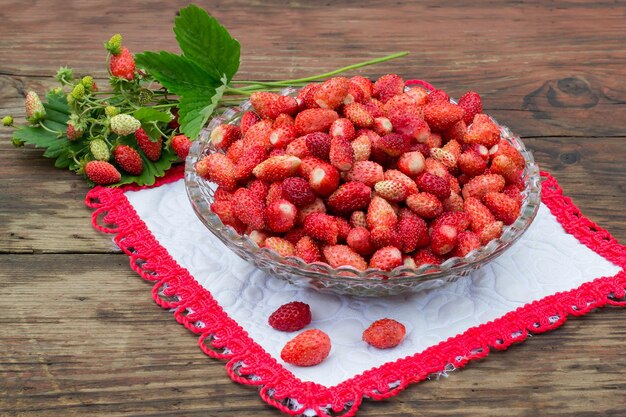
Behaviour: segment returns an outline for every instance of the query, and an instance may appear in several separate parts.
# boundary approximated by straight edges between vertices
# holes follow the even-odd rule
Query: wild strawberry
[[[322,259],[320,250],[318,246],[313,239],[308,236],[304,236],[299,240],[298,240],[295,246],[295,255],[301,258],[306,263],[320,262]]]
[[[472,251],[478,249],[481,245],[480,238],[476,233],[469,231],[465,231],[458,234],[458,241],[456,247],[451,254],[451,256],[460,257],[464,257]]]
[[[459,121],[463,119],[464,114],[464,110],[460,107],[447,101],[437,101],[435,102],[430,102],[424,106],[424,118],[432,130],[433,129],[439,131],[444,131],[450,128]]]
[[[425,168],[425,158],[420,152],[416,151],[410,151],[412,152],[407,152],[401,155],[397,162],[399,170],[406,175],[410,177],[414,177],[421,173]]]
[[[143,170],[143,166],[142,162],[141,157],[137,151],[131,147],[126,145],[118,145],[113,151],[113,155],[116,162],[122,169],[132,175],[140,175]]]
[[[133,56],[130,52],[126,47],[121,47],[119,54],[111,54],[109,61],[109,68],[111,75],[128,80],[133,80],[136,66]]]
[[[486,245],[492,240],[500,237],[502,233],[503,229],[503,221],[495,221],[484,226],[481,230],[477,232],[481,240],[481,244]]]
[[[440,177],[427,172],[426,172],[419,175],[416,181],[418,187],[421,191],[429,193],[434,195],[438,198],[443,200],[449,197],[451,192],[449,182],[444,179]]]
[[[272,148],[272,144],[270,142],[270,136],[272,132],[272,122],[268,120],[263,120],[248,128],[248,129],[243,139],[246,148],[253,146],[263,146],[268,150]]]
[[[295,121],[293,117],[288,114],[282,113],[277,116],[272,125],[273,129],[277,129],[282,127],[291,126],[295,126]]]
[[[238,188],[233,196],[233,207],[236,217],[242,222],[254,229],[263,229],[265,225],[264,217],[265,205],[263,201],[249,189],[243,188]]]
[[[350,219],[350,224],[353,228],[362,227],[367,228],[367,223],[366,216],[365,212],[361,211],[355,211],[351,214]]]
[[[331,138],[342,138],[350,142],[354,140],[356,136],[356,132],[354,126],[350,120],[343,118],[339,118],[332,123],[330,127],[329,131]]]
[[[196,171],[198,175],[215,183],[226,190],[231,191],[235,189],[237,183],[235,176],[235,166],[231,160],[227,156],[217,153],[208,155],[196,163]]]
[[[276,148],[283,148],[287,146],[291,142],[296,139],[297,133],[295,126],[292,125],[282,126],[283,127],[274,128],[271,132],[269,138],[269,142]]]
[[[384,226],[378,226],[371,229],[370,233],[370,237],[372,244],[376,250],[384,247],[391,246],[395,247],[399,249],[402,247],[402,241],[401,237],[398,233],[395,228]]]
[[[270,184],[265,200],[265,204],[268,205],[272,204],[273,202],[278,200],[283,199],[282,190],[282,182],[274,182]]]
[[[438,90],[436,90],[430,91],[428,103],[433,103],[442,101],[449,102],[450,98],[448,94],[445,91],[436,89]]]
[[[213,200],[214,201],[232,201],[233,193],[230,191],[225,190],[223,187],[218,186],[214,193]]]
[[[377,149],[380,149],[388,155],[395,158],[398,157],[409,150],[410,146],[410,138],[407,136],[395,133],[391,133],[382,137],[378,143]]]
[[[505,194],[501,193],[492,192],[484,195],[484,205],[490,210],[497,220],[502,221],[505,225],[509,225],[515,222],[515,220],[519,217],[520,211],[520,206],[515,199],[512,198]]]
[[[250,97],[250,101],[256,112],[262,119],[274,119],[283,113],[291,115],[297,111],[298,105],[294,97],[286,96],[282,96],[278,94],[270,92],[254,92]]]
[[[141,149],[148,158],[152,161],[156,161],[160,158],[162,149],[162,139],[161,135],[157,140],[152,141],[141,127],[135,131],[135,137],[138,144]]]
[[[446,180],[451,176],[446,166],[441,162],[431,157],[425,158],[425,167],[424,171],[433,175],[437,176]]]
[[[313,366],[319,364],[329,355],[331,348],[331,342],[329,337],[323,331],[316,329],[307,330],[300,334],[286,344],[281,351],[281,359],[286,362],[298,366]]]
[[[450,139],[445,145],[441,148],[451,153],[453,157],[457,160],[463,152],[463,148],[460,142],[454,139]]]
[[[392,114],[398,111],[404,112],[405,111],[412,112],[419,117],[421,116],[421,110],[416,104],[414,99],[411,95],[403,94],[396,95],[383,104],[383,110],[388,114]]]
[[[107,185],[116,183],[121,180],[121,175],[115,167],[109,163],[104,161],[89,161],[85,166],[84,172],[93,183],[100,185]]]
[[[329,155],[330,163],[339,170],[344,172],[350,170],[354,162],[354,153],[350,142],[342,137],[337,136],[331,138],[331,145]]]
[[[302,302],[294,301],[281,306],[271,314],[268,320],[268,324],[273,328],[280,331],[291,332],[300,330],[307,326],[311,321],[311,313],[309,305]]]
[[[357,181],[350,181],[341,185],[328,199],[327,203],[329,208],[338,213],[343,214],[348,214],[354,211],[366,208],[369,204],[371,200],[371,189],[366,185]]]
[[[246,146],[243,140],[239,140],[235,142],[228,148],[228,150],[226,154],[230,160],[236,163],[240,160],[243,155],[246,148]]]
[[[392,206],[384,199],[378,196],[374,196],[369,204],[367,212],[367,222],[368,226],[371,230],[379,226],[389,227],[390,229],[394,228],[397,222],[397,216]]]
[[[418,267],[422,265],[428,264],[437,265],[441,264],[444,260],[439,256],[434,254],[430,248],[425,248],[417,250],[413,258],[414,262]]]
[[[518,150],[510,143],[506,140],[502,139],[498,144],[493,146],[489,151],[490,157],[493,159],[500,155],[505,155],[511,159],[517,167],[519,169],[523,169],[526,163],[524,158]]]
[[[339,172],[335,167],[327,163],[321,163],[311,170],[309,177],[309,183],[312,189],[318,194],[325,197],[330,195],[338,188],[340,179]]]
[[[487,161],[480,155],[476,152],[472,150],[468,150],[461,154],[458,160],[458,166],[462,173],[463,173],[469,177],[472,177],[483,174],[487,166]]]
[[[270,235],[262,231],[256,230],[252,230],[252,231],[248,233],[248,237],[260,247],[264,247],[265,240],[269,237],[271,237]]]
[[[385,103],[389,100],[396,95],[402,94],[404,91],[404,80],[399,76],[395,74],[388,74],[381,77],[374,83],[372,92],[374,96],[384,103]]]
[[[301,135],[316,132],[328,132],[333,122],[339,118],[338,114],[334,110],[317,108],[307,109],[297,114],[295,121],[295,125]]]
[[[304,179],[299,177],[288,177],[282,183],[282,197],[298,207],[302,207],[310,204],[314,202],[316,197],[308,182]]]
[[[268,155],[268,157],[281,156],[286,156],[287,154],[285,149],[279,148],[273,148]]]
[[[309,180],[310,175],[313,170],[317,167],[321,165],[327,164],[327,162],[315,157],[309,156],[310,157],[305,157],[302,161],[300,166],[298,170],[298,176],[299,176],[307,180]]]
[[[322,249],[324,257],[330,266],[334,268],[345,266],[349,266],[361,271],[367,269],[367,263],[364,258],[349,247],[345,245],[328,245]]]
[[[458,211],[451,212],[444,212],[434,220],[431,224],[432,229],[441,225],[449,225],[454,226],[459,233],[466,230],[470,227],[471,220],[470,216],[466,212]]]
[[[457,161],[454,155],[449,151],[442,148],[433,148],[429,151],[431,151],[431,157],[436,160],[440,162],[449,170],[453,170],[457,165]]]
[[[451,193],[461,194],[461,189],[460,184],[457,177],[450,175],[448,178],[451,190]]]
[[[463,211],[463,207],[464,201],[460,194],[451,191],[451,196],[446,199],[442,200],[443,207],[444,211]]]
[[[121,136],[126,136],[134,133],[141,128],[141,124],[139,120],[130,115],[126,114],[119,114],[110,118],[110,128],[112,132]]]
[[[427,91],[423,88],[419,87],[413,87],[404,93],[405,94],[413,98],[416,106],[422,106],[426,104],[429,100],[429,95]]]
[[[384,318],[373,323],[363,332],[362,339],[370,345],[378,349],[387,349],[395,347],[401,343],[405,337],[406,331],[405,326],[398,322],[392,319]]]
[[[467,134],[467,128],[466,123],[462,120],[460,120],[451,127],[442,132],[442,137],[445,141],[449,141],[453,140],[459,143],[464,143],[466,132]]]
[[[360,104],[363,104],[363,106],[367,111],[373,118],[386,116],[385,115],[383,108],[383,103],[375,98],[372,98],[368,101],[366,101]]]
[[[468,183],[464,185],[462,193],[464,198],[475,197],[480,199],[490,192],[501,192],[505,185],[505,179],[501,175],[495,174],[483,174],[472,178]]]
[[[213,129],[210,136],[212,142],[216,149],[226,149],[234,142],[242,138],[241,130],[239,126],[230,124],[222,124]]]
[[[301,110],[313,108],[319,108],[319,105],[315,101],[315,95],[321,84],[316,83],[312,83],[305,86],[299,90],[296,99],[299,104],[299,109]]]
[[[418,192],[418,188],[416,183],[409,177],[403,173],[397,170],[390,169],[384,172],[384,180],[391,180],[399,182],[403,184],[407,191],[407,196]]]
[[[244,233],[246,226],[240,221],[235,214],[233,205],[232,201],[223,201],[215,201],[211,204],[210,208],[212,212],[216,214],[220,219],[224,225],[230,226],[234,228],[238,233]]]
[[[482,113],[483,107],[481,98],[479,94],[473,91],[469,91],[460,98],[458,102],[458,106],[465,110],[465,114],[463,119],[466,125],[471,124],[476,114]]]
[[[388,201],[395,202],[399,202],[405,200],[408,194],[408,190],[406,186],[401,182],[393,180],[384,180],[375,184],[375,190],[377,194]]]
[[[433,253],[437,255],[444,255],[452,251],[457,244],[458,238],[458,231],[454,226],[443,224],[432,228],[430,236],[430,246]]]
[[[502,154],[492,159],[490,167],[490,172],[494,174],[498,174],[503,176],[507,183],[514,183],[520,174],[520,170],[512,159],[506,155]]]
[[[240,121],[240,127],[241,133],[245,136],[249,128],[255,124],[260,121],[260,119],[258,115],[252,111],[248,111],[244,112]]]
[[[288,155],[283,156],[277,156],[269,158],[257,165],[252,172],[256,177],[265,181],[272,182],[281,180],[296,174],[300,165],[301,161],[299,158]]]
[[[360,161],[364,161],[368,160],[371,152],[371,142],[367,135],[361,135],[352,141],[351,145],[353,150],[355,162]]]
[[[295,156],[301,159],[311,156],[306,143],[306,136],[300,136],[289,143],[285,149],[285,154]]]
[[[335,220],[337,224],[338,228],[338,242],[345,242],[349,233],[352,228],[347,220],[341,217],[335,217]]]
[[[371,268],[376,268],[380,269],[384,271],[390,271],[395,268],[403,264],[403,260],[401,251],[396,247],[392,246],[388,246],[379,249],[374,253],[370,259],[369,266]]]
[[[73,124],[69,123],[68,122],[66,131],[66,135],[69,141],[74,141],[81,138],[83,136],[84,132],[81,131],[76,128]],[[12,125],[12,120],[11,123]]]
[[[327,133],[319,132],[313,132],[315,133],[310,133],[304,136],[309,154],[314,157],[325,160],[329,160],[329,156],[331,145],[331,137]]]
[[[297,213],[297,209],[293,204],[286,200],[276,200],[266,207],[265,212],[266,226],[272,231],[276,233],[283,233],[289,231],[295,224]]]
[[[344,77],[333,77],[323,82],[316,91],[314,95],[315,101],[320,108],[333,110],[338,108],[344,102],[349,90],[349,80]]]
[[[490,117],[484,114],[476,114],[472,124],[468,129],[465,135],[464,142],[468,144],[481,144],[489,148],[499,143],[500,139],[500,128],[492,121]]]
[[[515,200],[517,204],[521,207],[523,203],[523,197],[521,193],[521,189],[516,186],[517,185],[510,184],[505,186],[502,192],[503,193],[508,196]]]
[[[313,213],[326,213],[327,209],[322,199],[317,197],[314,202],[306,206],[300,208],[298,213],[297,224],[303,224],[307,216]]]
[[[359,254],[365,256],[369,255],[374,252],[375,249],[371,240],[370,235],[370,231],[363,227],[356,227],[351,229],[348,235],[346,240],[349,247]]]
[[[284,236],[284,238],[293,244],[296,245],[300,239],[301,239],[306,235],[304,231],[304,228],[300,226],[295,226],[295,227],[288,231]],[[298,215],[300,214],[299,212]]]
[[[417,266],[412,256],[410,255],[405,254],[404,256],[403,254],[403,265],[404,267],[413,268],[413,269],[418,267]]]
[[[423,247],[428,245],[430,240],[428,232],[428,226],[424,220],[416,216],[417,217],[405,217],[400,220],[397,225],[397,232],[401,241],[401,250],[405,253],[413,252],[417,248]]]
[[[246,188],[250,190],[256,196],[263,201],[267,201],[266,200],[269,190],[270,185],[264,181],[257,179],[255,179],[250,181],[246,184]]]
[[[431,132],[426,140],[423,142],[429,150],[428,151],[428,155],[430,155],[430,149],[433,148],[437,148],[442,146],[442,138],[440,134],[435,132]],[[427,156],[426,153],[425,156]]]
[[[401,111],[395,111],[389,114],[389,118],[394,128],[397,133],[403,134],[415,139],[418,142],[423,143],[427,141],[431,133],[431,130],[429,126],[423,119],[421,115],[421,111],[414,110],[413,112],[407,112],[405,108]]]
[[[393,126],[391,122],[388,118],[384,117],[375,117],[372,125],[372,129],[378,134],[382,136],[392,132],[393,128]]]
[[[364,128],[368,127],[372,125],[374,121],[374,117],[371,115],[363,104],[354,102],[347,105],[343,109],[345,117],[352,122],[354,126]]]
[[[191,140],[186,136],[181,134],[174,136],[171,140],[170,145],[179,158],[185,160],[189,152],[191,145]]]
[[[368,99],[372,96],[373,85],[372,81],[365,77],[361,76],[355,76],[350,79],[350,83],[354,85],[358,86],[363,93],[363,98]]]
[[[245,157],[240,158],[235,167],[235,177],[238,181],[246,179],[250,177],[255,167],[259,164],[266,160],[267,154],[265,147],[256,145],[251,147],[246,150]]]
[[[479,233],[485,226],[494,222],[495,222],[495,217],[487,207],[478,199],[473,197],[470,197],[466,199],[465,198],[464,207],[465,212],[469,215],[471,223],[471,227],[472,231]]]
[[[278,237],[267,237],[264,242],[264,247],[268,249],[273,250],[281,256],[285,257],[290,256],[295,256],[295,249],[294,245],[290,242],[282,238]]]
[[[443,211],[443,206],[441,201],[433,194],[426,192],[420,192],[420,193],[409,195],[406,199],[406,204],[410,209],[421,217],[427,219],[433,219],[439,216]]]
[[[304,220],[304,229],[306,234],[311,237],[332,245],[336,244],[339,231],[334,217],[323,213],[310,213]]]
[[[110,159],[111,154],[109,149],[109,145],[102,139],[91,139],[89,142],[89,150],[93,156],[96,160],[107,161]],[[141,164],[141,158],[140,161]]]

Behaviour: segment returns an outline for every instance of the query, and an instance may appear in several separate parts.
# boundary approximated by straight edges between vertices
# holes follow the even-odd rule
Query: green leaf
[[[206,71],[212,75],[214,79],[219,80],[225,75],[229,82],[237,71],[240,64],[240,45],[238,41],[231,37],[229,33],[215,18],[211,16],[203,9],[195,5],[190,5],[180,10],[179,15],[175,20],[174,32],[179,45],[185,57],[196,63]]]
[[[225,90],[227,81],[225,77],[222,79],[223,84],[211,92],[208,91],[201,94],[188,95],[181,97],[178,105],[180,112],[179,122],[181,126],[181,131],[190,138],[196,138],[211,116],[218,104]]]
[[[168,112],[162,112],[150,107],[144,107],[139,109],[131,114],[138,120],[142,122],[150,122],[154,121],[168,123],[174,117]]]
[[[58,136],[39,127],[29,126],[20,126],[14,131],[13,137],[28,144],[33,145],[38,148],[47,148],[53,145],[55,141],[59,140]]]

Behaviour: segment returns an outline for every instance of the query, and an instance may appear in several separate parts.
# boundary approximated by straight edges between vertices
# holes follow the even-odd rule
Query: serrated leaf
[[[160,111],[150,107],[144,107],[139,109],[131,114],[138,120],[142,122],[152,122],[152,121],[168,123],[173,117],[170,113]]]
[[[198,95],[188,95],[181,97],[178,106],[180,111],[179,116],[180,130],[188,137],[194,139],[196,138],[215,110],[225,90],[227,81],[225,77],[222,79],[223,84],[217,88],[209,95],[204,94]]]
[[[219,83],[220,77],[215,78],[195,63],[185,57],[180,56],[166,51],[162,51],[158,53],[152,52],[146,52],[136,55],[135,58],[137,65],[146,70],[152,75],[166,88],[172,93],[181,96],[188,94],[195,94],[205,90],[215,88]]]
[[[195,5],[191,5],[180,10],[179,15],[175,20],[174,32],[179,45],[185,57],[196,63],[216,79],[221,79],[224,74],[229,82],[237,71],[240,64],[240,45],[218,21],[203,9]]]
[[[28,126],[20,126],[14,131],[13,137],[27,144],[33,145],[38,148],[46,148],[52,145],[54,141],[58,139],[57,135],[47,131],[40,127]]]

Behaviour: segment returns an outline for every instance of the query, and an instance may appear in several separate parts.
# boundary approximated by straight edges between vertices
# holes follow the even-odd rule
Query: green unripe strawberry
[[[92,91],[94,85],[94,81],[92,76],[86,76],[82,78],[81,82],[84,87],[87,91]]]
[[[3,126],[7,126],[8,127],[13,125],[13,121],[14,121],[12,116],[4,116],[6,117],[2,118],[2,122]]]
[[[130,135],[136,131],[141,127],[141,123],[137,119],[130,115],[126,114],[120,114],[111,118],[110,123],[110,127],[112,132],[122,136]]]
[[[55,76],[55,79],[59,82],[63,84],[67,84],[73,80],[73,71],[71,68],[67,67],[60,67]]]
[[[84,97],[85,93],[85,88],[83,84],[81,83],[77,83],[73,89],[71,94],[73,98],[77,99],[81,99]]]
[[[105,42],[104,46],[111,54],[116,55],[120,53],[121,51],[122,37],[120,34],[116,34],[111,37],[109,41]]]
[[[110,156],[110,151],[107,144],[104,140],[100,139],[95,139],[90,142],[90,151],[96,160],[105,161],[109,160]]]
[[[105,113],[107,116],[112,118],[113,117],[119,114],[119,110],[117,107],[113,106],[106,106],[105,109]]]

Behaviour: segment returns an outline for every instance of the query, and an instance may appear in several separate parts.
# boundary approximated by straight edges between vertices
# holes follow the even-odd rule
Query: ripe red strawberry
[[[442,136],[438,133],[434,132],[431,132],[426,140],[423,142],[429,150],[428,151],[428,155],[430,155],[430,149],[433,148],[441,147],[443,142],[442,140]],[[425,156],[427,156],[426,153]],[[422,149],[417,149],[420,150]]]
[[[493,159],[500,155],[505,155],[511,159],[519,169],[523,169],[526,163],[523,156],[521,154],[513,145],[506,140],[502,139],[500,142],[489,150],[489,156]]]
[[[223,187],[219,187],[215,190],[214,194],[213,201],[231,201],[233,196],[233,193],[224,189]]]
[[[503,229],[503,221],[495,221],[488,224],[481,229],[481,230],[477,232],[481,240],[481,244],[485,245],[492,240],[500,237],[502,233]]]
[[[449,102],[450,98],[448,94],[445,91],[441,90],[434,90],[430,92],[428,102],[432,103],[442,101]]]
[[[291,256],[295,256],[295,249],[294,245],[290,242],[282,238],[278,237],[267,237],[264,242],[264,247],[272,250],[279,254],[279,255],[284,257]]]
[[[490,172],[494,174],[498,174],[503,176],[507,183],[514,183],[520,174],[520,170],[512,159],[506,155],[502,154],[492,159],[490,167]]]
[[[272,132],[272,122],[269,120],[263,120],[251,126],[248,129],[243,139],[246,148],[253,146],[263,146],[268,150],[272,148],[272,144],[270,142],[270,136]]]
[[[364,258],[349,247],[345,245],[328,245],[323,248],[323,253],[324,257],[330,266],[334,268],[345,266],[350,266],[360,271],[367,269],[367,263]]]
[[[171,148],[172,148],[179,158],[185,160],[189,152],[190,146],[191,148],[191,143],[190,139],[186,136],[181,134],[182,135],[177,135],[172,138],[170,144]]]
[[[279,115],[278,115],[276,119],[274,121],[272,125],[273,128],[276,129],[283,127],[290,126],[295,126],[295,121],[293,117],[288,114],[283,113]]]
[[[304,179],[299,177],[288,177],[282,183],[282,197],[298,207],[306,206],[314,202],[316,197],[308,182]]]
[[[116,183],[121,180],[121,175],[115,167],[109,163],[104,161],[89,161],[85,166],[84,172],[92,182],[99,185],[107,185]]]
[[[246,111],[242,116],[240,123],[240,127],[241,133],[245,136],[250,127],[260,121],[260,120],[259,116],[255,113],[251,111]]]
[[[372,96],[373,85],[372,81],[365,77],[361,76],[355,76],[350,79],[351,84],[355,85],[359,87],[363,94],[363,99],[368,99]]]
[[[378,134],[382,136],[392,132],[393,128],[393,126],[391,122],[388,118],[384,117],[375,117],[372,125],[372,129]]]
[[[262,162],[255,167],[252,172],[256,177],[265,181],[272,182],[281,180],[296,174],[300,165],[301,161],[298,157],[288,155],[278,156],[271,157]]]
[[[248,235],[250,239],[254,242],[260,247],[264,247],[265,241],[270,235],[262,231],[254,230],[248,234]]]
[[[136,67],[133,55],[130,52],[126,47],[121,47],[121,50],[119,54],[111,54],[109,61],[109,68],[111,75],[128,80],[133,80]]]
[[[456,247],[451,254],[451,256],[458,257],[464,257],[472,251],[479,248],[481,244],[479,236],[475,233],[470,231],[465,231],[458,234],[458,242]]]
[[[378,349],[387,349],[395,347],[401,343],[405,337],[406,331],[405,326],[398,322],[392,319],[384,318],[373,323],[363,332],[362,339],[370,345]]]
[[[359,254],[365,256],[369,255],[373,253],[375,249],[371,240],[370,231],[363,227],[356,227],[351,229],[348,235],[346,240],[349,247]]]
[[[523,197],[521,193],[521,189],[515,185],[514,184],[510,184],[505,186],[502,192],[516,201],[517,205],[521,207],[523,203]]]
[[[374,121],[374,117],[369,113],[367,109],[363,104],[354,102],[347,105],[343,109],[345,117],[352,122],[354,126],[364,128],[368,127],[372,125]]]
[[[371,268],[376,268],[380,269],[384,271],[390,271],[395,268],[403,264],[403,260],[401,251],[397,247],[393,246],[388,246],[379,249],[374,253],[370,259],[369,266]]]
[[[457,161],[461,154],[462,154],[463,148],[459,141],[458,141],[454,139],[450,139],[445,145],[441,148],[451,153],[453,157],[454,157]]]
[[[449,151],[445,149],[441,148],[433,148],[430,150],[430,154],[433,159],[437,160],[443,164],[449,171],[454,170],[457,166],[457,160],[455,156]]]
[[[417,251],[413,257],[414,262],[418,266],[427,264],[438,265],[442,263],[443,259],[439,256],[434,254],[430,248],[424,248]]]
[[[441,162],[431,157],[425,158],[425,167],[424,171],[442,178],[446,181],[451,176],[446,166]]]
[[[398,166],[398,170],[404,174],[410,177],[414,177],[421,173],[425,168],[425,158],[420,152],[416,151],[410,151],[412,152],[407,152],[401,155],[397,162]]]
[[[416,104],[414,98],[410,95],[404,93],[402,94],[396,95],[383,104],[383,110],[388,114],[392,114],[397,111],[404,112],[410,112],[418,116],[421,116],[421,110]]]
[[[297,137],[297,131],[294,125],[288,125],[275,128],[271,132],[269,138],[270,143],[276,148],[284,148]]]
[[[265,147],[256,145],[251,147],[246,150],[245,157],[239,159],[235,166],[235,179],[239,181],[249,178],[252,174],[253,171],[256,166],[266,160],[267,155]]]
[[[339,171],[333,166],[327,163],[321,163],[311,170],[309,177],[309,183],[312,189],[319,195],[324,196],[328,196],[334,192],[338,188],[340,179]]]
[[[505,194],[501,193],[492,192],[484,195],[484,205],[490,210],[497,220],[502,221],[505,225],[509,225],[515,222],[515,220],[519,217],[520,211],[520,207],[515,199],[512,198]]]
[[[430,238],[428,232],[428,227],[425,221],[418,217],[405,217],[400,219],[397,226],[397,232],[400,238],[402,252],[406,253],[413,252],[415,249],[429,245]]]
[[[484,114],[476,114],[472,124],[468,129],[465,135],[464,142],[468,144],[481,144],[489,148],[490,148],[499,143],[500,139],[500,128],[492,121],[490,117]]]
[[[384,106],[382,102],[374,98],[369,99],[371,100],[361,103],[367,111],[373,118],[386,116],[383,107]]]
[[[495,217],[485,205],[484,206],[478,198],[470,197],[466,199],[465,198],[464,207],[465,212],[469,215],[471,223],[471,227],[472,231],[479,233],[485,226],[494,222],[495,222]]]
[[[366,215],[364,211],[355,211],[351,214],[350,219],[350,224],[353,228],[362,227],[367,228],[367,224]]]
[[[461,194],[461,189],[460,184],[458,178],[452,175],[451,174],[448,178],[451,190],[451,193]]]
[[[448,129],[442,132],[442,138],[446,141],[454,140],[460,143],[464,143],[464,139],[467,132],[467,128],[466,124],[462,119]]]
[[[354,162],[354,153],[350,142],[345,138],[337,136],[331,138],[331,145],[329,155],[331,164],[339,170],[344,172],[350,170]]]
[[[66,133],[66,135],[69,141],[74,141],[81,138],[83,136],[84,132],[81,131],[76,129],[76,127],[72,124],[67,124]]]
[[[301,258],[306,263],[320,262],[322,259],[320,250],[318,246],[312,238],[308,236],[304,236],[298,240],[295,246],[295,255]]]
[[[377,182],[384,180],[383,167],[375,162],[371,161],[359,161],[354,163],[352,168],[346,175],[346,180],[351,181],[359,181],[372,188]]]
[[[332,123],[330,127],[329,131],[331,138],[342,138],[350,142],[354,140],[356,136],[356,131],[354,125],[346,118],[339,118]]]
[[[282,190],[282,182],[275,182],[270,184],[268,191],[266,195],[265,202],[266,205],[269,205],[275,201],[282,199],[283,199]]]
[[[444,211],[463,211],[463,207],[464,201],[460,194],[453,192],[452,191],[450,197],[442,201],[443,205]]]
[[[407,191],[407,196],[418,192],[418,188],[416,183],[409,177],[401,172],[397,170],[390,169],[384,172],[384,180],[391,180],[399,182],[403,184]]]
[[[338,242],[345,242],[349,233],[352,228],[349,223],[345,218],[339,217],[335,217],[335,220],[338,226]]]
[[[265,201],[267,197],[269,190],[269,184],[259,179],[255,179],[250,181],[246,184],[246,188],[253,192],[257,197],[263,201]]]
[[[381,138],[376,147],[381,150],[390,156],[396,158],[405,153],[409,151],[410,147],[410,138],[407,136],[395,133],[391,133],[381,137]]]
[[[220,219],[224,225],[230,226],[234,228],[238,233],[243,233],[247,227],[236,217],[234,210],[234,206],[232,201],[214,201],[210,207],[211,211],[217,215]]]
[[[356,210],[365,209],[369,204],[371,200],[371,189],[363,183],[356,181],[350,181],[341,185],[328,199],[327,203],[329,208],[340,214],[348,214]]]
[[[273,328],[280,331],[291,332],[300,330],[307,326],[311,321],[311,313],[309,305],[302,302],[294,301],[281,306],[271,314],[268,320],[268,324]]]
[[[296,245],[300,239],[302,239],[305,235],[304,228],[299,226],[296,226],[287,232],[284,236],[284,238],[293,244]]]
[[[353,140],[351,145],[353,150],[355,162],[358,161],[365,161],[369,159],[371,152],[371,142],[367,135],[360,135],[354,140]]]
[[[483,174],[487,166],[487,161],[483,157],[473,150],[470,149],[461,154],[458,160],[458,166],[462,173],[463,173],[469,177],[472,177]]]
[[[430,236],[430,246],[433,253],[437,255],[444,255],[452,251],[456,247],[458,239],[458,231],[454,226],[443,224],[432,228]]]
[[[431,227],[434,228],[444,224],[453,226],[460,232],[464,231],[468,229],[471,223],[471,219],[469,215],[465,212],[461,211],[453,211],[449,212],[444,212],[439,216],[431,223]]]
[[[307,109],[297,114],[295,121],[295,125],[301,135],[316,132],[328,132],[333,122],[339,118],[338,114],[334,110],[317,108]]]
[[[480,199],[490,192],[501,192],[505,185],[505,179],[501,175],[495,174],[484,174],[472,178],[468,183],[463,186],[462,194],[464,198],[473,197]]]
[[[397,202],[404,201],[408,194],[408,190],[406,186],[401,182],[393,180],[384,180],[375,184],[375,190],[379,196],[389,201],[393,202]]]
[[[295,98],[288,96],[282,96],[278,94],[270,92],[254,92],[250,97],[250,101],[256,112],[262,119],[276,119],[279,115],[284,113],[291,115],[295,114],[298,108],[297,102]]]
[[[237,184],[235,176],[235,165],[226,155],[215,153],[208,155],[196,163],[196,171],[198,175],[209,180],[228,191],[234,190]]]
[[[310,156],[303,159],[300,166],[298,170],[298,176],[300,176],[308,181],[312,171],[317,167],[321,165],[327,164],[327,162],[315,157]]]
[[[424,106],[424,118],[432,130],[433,129],[439,131],[444,131],[450,128],[459,121],[463,119],[464,114],[464,110],[460,107],[447,101],[437,101],[435,102],[430,102]]]
[[[263,229],[265,225],[264,213],[265,209],[265,204],[255,193],[248,189],[244,188],[238,188],[233,195],[233,209],[236,216],[239,220],[254,229]]]
[[[367,221],[368,227],[372,230],[377,227],[382,226],[392,229],[394,228],[397,222],[397,216],[392,206],[384,199],[378,196],[374,196],[369,204],[367,212]]]
[[[222,124],[213,129],[210,136],[212,142],[216,149],[226,149],[234,142],[242,138],[241,130],[239,126],[231,124]]]
[[[140,175],[143,170],[143,166],[142,162],[141,157],[137,151],[131,147],[126,145],[118,145],[113,151],[113,155],[116,162],[122,169],[132,175]]]
[[[306,136],[302,136],[295,139],[286,146],[285,150],[285,154],[295,156],[301,159],[311,156],[306,143]]]
[[[314,202],[310,204],[299,209],[297,221],[297,224],[303,224],[306,218],[309,214],[316,213],[326,213],[327,209],[322,199],[317,197]]]
[[[404,93],[409,96],[414,100],[415,105],[422,106],[426,104],[429,100],[429,94],[424,88],[417,86],[418,87],[413,87]]]
[[[391,246],[398,248],[402,248],[402,240],[395,228],[384,226],[378,226],[371,229],[370,238],[375,249],[379,249],[384,247]]]
[[[381,77],[374,83],[372,92],[374,96],[384,103],[390,100],[391,98],[404,92],[404,86],[405,82],[401,77],[395,74],[388,74]]]
[[[323,82],[315,92],[314,97],[315,101],[320,108],[333,110],[338,108],[344,101],[349,91],[349,80],[344,77],[333,77]]]
[[[152,161],[156,161],[160,158],[162,149],[162,137],[159,137],[156,141],[152,141],[145,132],[142,127],[135,131],[135,137],[139,146],[146,156]]]
[[[304,136],[308,150],[311,156],[324,160],[329,160],[329,156],[331,145],[331,137],[327,133],[319,132],[313,132],[315,133],[310,133]]]
[[[449,197],[451,192],[449,182],[442,178],[433,174],[426,172],[419,175],[416,181],[418,187],[421,191],[429,193],[434,195],[440,199],[445,199]]]
[[[410,209],[421,217],[427,219],[433,219],[439,216],[443,211],[443,206],[441,201],[433,194],[426,192],[422,192],[410,195],[406,199],[406,204]]]
[[[311,237],[332,245],[337,244],[339,229],[334,217],[323,213],[310,213],[304,220],[304,229],[306,234]]]
[[[272,231],[276,233],[283,233],[289,231],[295,225],[297,213],[297,208],[293,204],[286,200],[276,200],[266,207],[265,212],[266,226]]]
[[[236,163],[240,160],[244,153],[245,148],[246,148],[245,144],[243,140],[241,140],[234,142],[228,149],[228,150],[226,154],[228,157],[232,162]]]
[[[482,113],[483,107],[481,98],[479,94],[473,91],[469,91],[460,98],[458,102],[458,106],[465,110],[465,114],[463,120],[467,126],[468,125],[471,124],[476,114]]]
[[[313,366],[319,364],[329,355],[331,348],[331,342],[329,337],[322,331],[316,329],[312,329],[303,332],[288,342],[281,351],[281,359],[288,363],[298,366]]]

